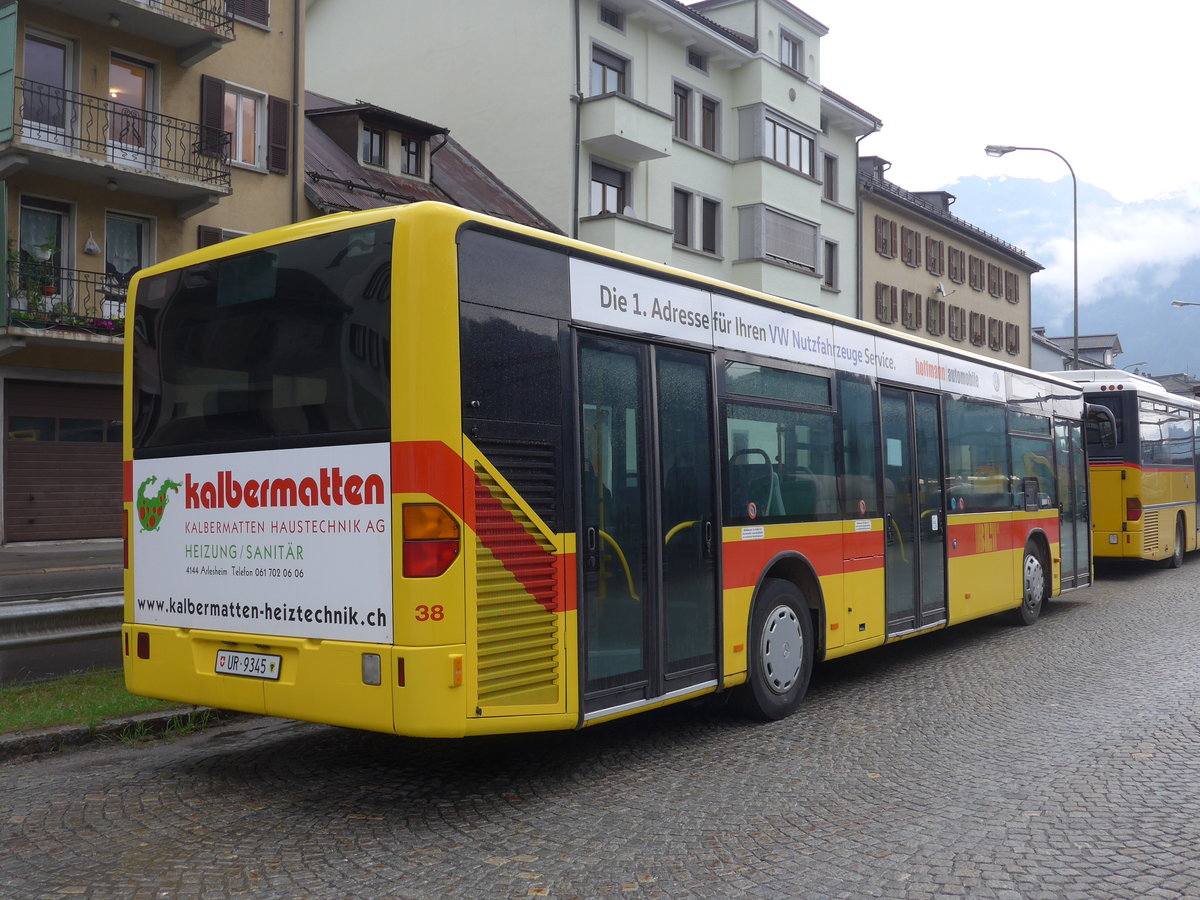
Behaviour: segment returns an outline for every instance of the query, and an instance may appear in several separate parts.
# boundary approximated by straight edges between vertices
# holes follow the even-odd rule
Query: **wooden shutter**
[[[272,96],[268,98],[268,145],[267,162],[268,172],[284,174],[288,169],[290,102],[286,99]]]
[[[228,136],[224,129],[224,100],[225,84],[223,80],[204,75],[201,77],[200,94],[200,116],[201,138],[198,150],[202,155],[219,158],[227,158],[229,153]]]
[[[221,229],[213,226],[202,225],[198,226],[197,241],[197,246],[201,248],[213,245],[221,242],[222,238],[222,233]]]
[[[227,0],[226,5],[229,13],[240,18],[265,26],[269,25],[269,0]]]

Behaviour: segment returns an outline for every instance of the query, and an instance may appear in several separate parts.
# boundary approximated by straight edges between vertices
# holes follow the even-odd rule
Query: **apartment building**
[[[943,191],[913,193],[899,187],[884,177],[890,163],[878,157],[863,157],[859,162],[859,193],[862,252],[862,307],[859,317],[962,349],[1029,367],[1030,362],[1031,322],[1031,275],[1044,268],[1016,247],[951,214],[954,196]]]
[[[228,235],[284,224],[299,217],[301,144],[295,129],[302,74],[300,50],[302,0],[21,0],[0,5],[0,202],[7,253],[3,319],[0,323],[0,408],[5,426],[0,469],[4,541],[112,537],[121,535],[121,377],[126,293],[131,275],[147,265]]]
[[[877,118],[820,85],[820,44],[827,28],[785,0],[707,0],[689,6],[675,0],[529,0],[486,4],[468,0],[357,0],[353,18],[334,0],[307,0],[306,80],[310,89],[335,97],[371,96],[377,103],[449,127],[491,170],[567,235],[851,315],[857,310],[856,140],[881,126]],[[402,54],[395,51],[395,34],[407,34]]]

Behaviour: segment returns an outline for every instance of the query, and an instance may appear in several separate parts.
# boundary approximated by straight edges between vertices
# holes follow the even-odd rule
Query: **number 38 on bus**
[[[1051,597],[1091,581],[1083,400],[1081,386],[751,291],[443,205],[420,204],[328,217],[205,248],[138,273],[131,287],[125,375],[127,563],[124,638],[126,685],[136,694],[407,735],[446,736],[574,728],[709,694],[727,694],[752,715],[775,720],[797,709],[816,663],[996,613],[1030,625]]]

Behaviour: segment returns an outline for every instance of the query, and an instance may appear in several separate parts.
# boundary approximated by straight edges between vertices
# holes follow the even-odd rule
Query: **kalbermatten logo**
[[[179,492],[181,485],[169,479],[164,480],[156,495],[146,496],[146,489],[158,480],[156,476],[151,476],[142,482],[138,490],[136,506],[141,526],[143,531],[156,531],[161,524],[165,509],[169,501],[169,491]]]

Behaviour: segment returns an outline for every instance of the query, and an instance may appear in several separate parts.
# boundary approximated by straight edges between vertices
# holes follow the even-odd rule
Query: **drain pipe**
[[[573,99],[575,107],[574,136],[574,157],[572,163],[573,178],[572,183],[571,220],[570,234],[572,238],[579,238],[579,222],[580,208],[579,201],[581,189],[580,179],[581,175],[580,155],[581,151],[581,104],[583,100],[580,70],[581,66],[581,50],[580,46],[581,36],[580,0],[574,0],[573,9],[575,44],[574,54],[575,76],[575,87]]]
[[[292,104],[293,108],[292,125],[291,207],[291,220],[293,224],[300,220],[299,197],[302,181],[303,160],[301,146],[301,123],[304,113],[303,86],[301,68],[301,58],[303,43],[303,0],[294,0],[293,25],[293,51]]]

